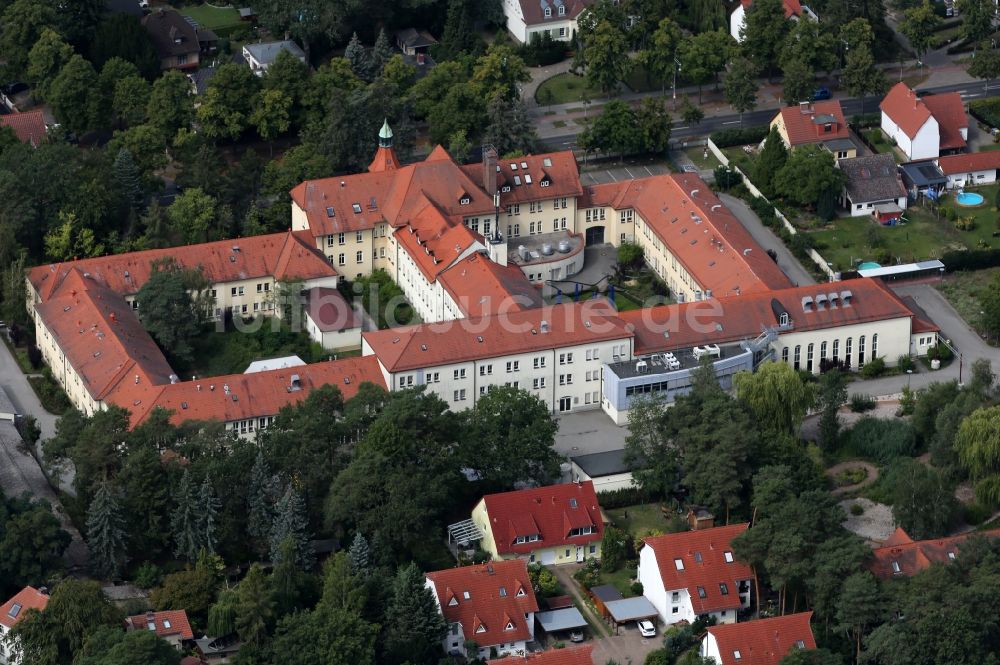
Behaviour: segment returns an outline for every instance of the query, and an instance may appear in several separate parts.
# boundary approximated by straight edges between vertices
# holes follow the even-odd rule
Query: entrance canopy
[[[550,611],[536,612],[535,617],[543,630],[548,633],[571,630],[579,628],[583,628],[587,626],[587,622],[576,607],[561,609]]]
[[[613,621],[618,624],[624,623],[657,617],[658,613],[655,607],[643,596],[611,601],[605,603],[605,607]]]

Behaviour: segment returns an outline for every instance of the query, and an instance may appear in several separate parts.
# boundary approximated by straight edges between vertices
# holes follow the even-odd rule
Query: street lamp
[[[676,92],[677,84],[677,74],[681,69],[681,63],[675,56],[674,61],[673,81],[672,90],[673,107],[675,111],[677,107],[677,96]]]

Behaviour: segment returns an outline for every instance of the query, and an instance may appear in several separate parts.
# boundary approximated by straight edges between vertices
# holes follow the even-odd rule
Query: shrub
[[[636,581],[631,584],[630,591],[636,596],[642,596],[644,589],[642,583],[638,581]]]
[[[658,494],[643,489],[639,487],[629,487],[611,491],[603,491],[598,493],[599,502],[602,508],[606,510],[611,510],[641,504],[653,502],[660,498]]]
[[[852,412],[861,413],[872,410],[876,407],[876,401],[871,395],[855,393],[850,396],[850,408]]]
[[[599,561],[592,558],[587,560],[584,566],[579,570],[573,576],[584,588],[588,590],[594,586],[598,585],[600,581],[600,575],[601,565]]]
[[[912,358],[907,354],[901,354],[897,359],[896,365],[899,370],[904,373],[909,370],[911,371],[915,369],[915,364]]]
[[[714,177],[716,185],[719,189],[728,190],[740,184],[741,179],[738,173],[726,166],[720,164],[714,171]]]
[[[993,512],[992,508],[977,502],[974,502],[963,506],[963,519],[967,524],[974,525],[978,525],[984,522],[992,516]]]
[[[137,570],[134,577],[134,581],[135,585],[143,589],[151,589],[160,585],[163,575],[162,571],[156,564],[146,561]]]
[[[962,231],[972,231],[975,227],[975,221],[974,217],[958,217],[954,222],[956,229]]]
[[[835,476],[835,483],[837,487],[843,487],[857,484],[867,479],[868,473],[866,468],[861,467],[846,469]]]
[[[714,132],[710,135],[712,141],[717,147],[722,148],[739,145],[754,144],[760,143],[769,133],[769,126],[765,125],[753,127],[725,129]]]
[[[868,363],[861,369],[860,374],[865,378],[876,378],[880,376],[884,373],[886,368],[884,359],[880,357],[874,359]]]
[[[860,516],[864,514],[864,507],[859,503],[853,503],[850,508],[850,513],[855,516]]]
[[[42,364],[42,354],[39,348],[36,345],[32,344],[27,347],[26,355],[33,369],[39,369]]]
[[[864,456],[875,459],[884,464],[890,462],[895,458],[912,455],[916,448],[916,437],[913,427],[907,421],[880,419],[866,416],[862,418],[844,434],[844,441],[850,449]]]
[[[994,98],[971,101],[969,107],[970,113],[977,119],[994,127],[1000,127],[1000,99]]]
[[[941,258],[947,271],[952,272],[967,270],[976,270],[1000,266],[1000,249],[983,249],[979,250],[958,250],[945,252]]]
[[[617,252],[617,260],[620,265],[625,268],[634,268],[642,265],[644,255],[644,251],[642,246],[634,243],[625,242],[620,245]]]
[[[558,581],[552,572],[539,563],[535,563],[528,566],[528,572],[534,591],[538,594],[544,597],[550,597],[559,594],[561,592]]]
[[[533,33],[529,43],[518,47],[517,52],[528,67],[545,66],[560,62],[565,59],[567,50],[567,43],[559,40],[553,40],[547,31],[542,33]]]
[[[881,115],[877,113],[868,113],[870,114],[856,115],[851,118],[851,124],[859,128],[879,127],[881,124]]]
[[[938,343],[938,344],[928,349],[927,358],[930,361],[937,359],[944,363],[951,361],[953,358],[953,354],[950,348],[942,343]]]

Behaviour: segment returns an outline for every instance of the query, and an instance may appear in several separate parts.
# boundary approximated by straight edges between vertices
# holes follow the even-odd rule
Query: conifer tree
[[[761,151],[755,168],[754,179],[758,186],[765,195],[770,196],[774,194],[773,182],[775,175],[784,165],[787,159],[788,152],[782,138],[775,128],[772,128]]]
[[[248,499],[248,523],[247,528],[250,535],[260,543],[269,544],[270,537],[274,522],[275,479],[264,456],[262,451],[258,451],[256,459],[251,471]]]
[[[140,172],[130,151],[123,146],[119,151],[113,165],[114,176],[122,192],[123,198],[132,210],[139,212],[143,209],[144,195]]]
[[[468,4],[463,0],[450,0],[448,4],[445,26],[441,37],[439,55],[442,60],[453,59],[465,52],[469,52],[474,46],[475,34],[468,8]]]
[[[394,55],[394,51],[389,41],[384,28],[382,28],[379,33],[369,58],[369,71],[372,78],[380,76],[385,65]]]
[[[191,561],[195,561],[201,547],[201,540],[199,536],[198,499],[188,471],[185,469],[176,493],[176,506],[171,518],[171,527],[173,532],[175,544],[174,554],[179,557],[183,557]]]
[[[250,568],[247,574],[237,588],[236,616],[235,621],[237,633],[243,642],[259,647],[266,640],[268,633],[268,627],[274,614],[274,600],[270,582],[259,564],[255,563]]]
[[[214,554],[217,540],[217,519],[218,513],[222,506],[221,502],[215,494],[214,489],[206,474],[200,489],[199,496],[198,534],[201,547],[205,548],[209,554]]]
[[[370,61],[367,53],[356,32],[355,32],[345,50],[344,56],[347,58],[355,75],[362,79],[368,80],[370,69]]]
[[[102,481],[99,485],[88,509],[86,527],[92,563],[96,573],[103,577],[113,577],[119,574],[127,561],[126,550],[126,536],[120,503],[106,481]]]
[[[369,574],[371,567],[371,555],[369,543],[361,532],[357,531],[349,549],[349,555],[353,572],[357,575],[366,576]]]
[[[397,663],[409,661],[414,663],[437,662],[434,655],[447,627],[431,591],[425,585],[425,578],[415,563],[411,563],[404,568],[400,568],[393,582],[393,595],[386,612],[386,624],[394,627],[386,636],[386,651],[392,661]]]
[[[308,524],[304,501],[291,482],[287,486],[284,494],[275,507],[274,520],[270,536],[270,553],[272,562],[279,563],[282,559],[282,542],[289,537],[294,543],[294,557],[297,564],[304,570],[309,570],[314,566],[315,556],[311,543],[311,535],[308,530]]]

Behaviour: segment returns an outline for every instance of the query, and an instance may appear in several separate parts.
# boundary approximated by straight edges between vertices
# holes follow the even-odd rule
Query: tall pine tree
[[[217,519],[218,513],[222,506],[220,499],[216,496],[208,475],[206,475],[200,488],[198,504],[199,509],[198,522],[198,534],[200,541],[200,546],[206,549],[209,554],[214,554],[217,541]]]
[[[315,555],[312,548],[304,500],[291,482],[287,486],[284,494],[275,507],[275,514],[270,536],[270,553],[272,562],[278,563],[282,560],[283,552],[281,547],[284,540],[289,537],[294,544],[294,557],[297,564],[304,570],[310,570],[315,562]]]
[[[262,451],[258,451],[256,459],[251,471],[248,499],[248,532],[257,541],[259,553],[264,554],[265,548],[269,547],[271,532],[274,522],[274,507],[276,479],[272,474],[267,461]]]
[[[199,534],[198,498],[189,473],[186,469],[183,474],[175,496],[176,506],[171,518],[171,526],[175,543],[175,556],[186,558],[190,561],[196,561],[201,545]]]
[[[389,41],[384,28],[382,28],[379,33],[369,58],[369,69],[371,77],[375,78],[381,75],[384,66],[394,54],[394,50]]]
[[[386,612],[386,624],[394,628],[387,634],[385,647],[390,663],[412,662],[416,665],[439,662],[437,655],[440,642],[448,627],[438,609],[437,603],[431,591],[425,585],[425,578],[414,562],[399,570],[393,582],[393,595]]]
[[[783,140],[776,129],[772,127],[758,158],[754,171],[754,181],[763,193],[767,196],[773,196],[774,192],[773,182],[775,175],[785,164],[787,160],[788,152]]]
[[[370,77],[370,61],[367,53],[356,32],[354,32],[344,54],[350,64],[355,75],[362,79],[368,80]]]
[[[464,0],[449,0],[446,16],[446,20],[439,47],[438,55],[441,60],[455,59],[463,53],[471,52],[475,45],[475,33],[472,20],[469,14],[468,3]]]
[[[124,200],[130,208],[138,213],[143,210],[144,194],[141,179],[141,174],[130,151],[126,147],[121,147],[116,157],[113,166],[114,177],[121,191]]]
[[[357,575],[366,577],[370,573],[371,565],[371,554],[369,544],[367,540],[361,532],[357,531],[349,549],[349,556],[353,572]]]
[[[525,154],[531,151],[537,138],[523,101],[519,98],[510,99],[498,92],[491,99],[487,107],[489,122],[484,135],[484,141],[497,149],[498,154],[502,156],[517,153]]]
[[[121,506],[117,498],[106,481],[102,481],[97,487],[95,494],[88,509],[86,527],[93,568],[97,574],[103,577],[113,577],[118,575],[127,561],[126,550],[126,536]]]

